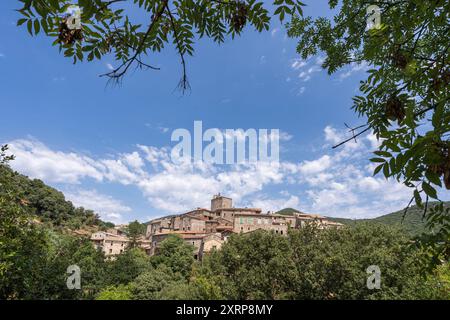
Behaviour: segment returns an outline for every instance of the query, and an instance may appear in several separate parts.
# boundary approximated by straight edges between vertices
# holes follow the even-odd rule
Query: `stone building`
[[[100,231],[92,234],[90,239],[94,244],[95,248],[102,250],[106,256],[112,256],[123,253],[129,243],[129,239],[124,236],[109,232]]]
[[[108,230],[107,232],[103,231],[96,232],[92,234],[90,239],[93,243],[96,248],[102,250],[106,257],[111,257],[123,253],[128,246],[130,241],[124,234],[115,232],[112,230]],[[150,240],[142,238],[137,241],[139,247],[146,249],[150,247]]]
[[[147,227],[146,236],[150,244],[146,251],[151,255],[156,254],[160,243],[170,235],[175,234],[181,237],[185,242],[193,245],[195,249],[193,254],[196,259],[201,259],[203,255],[215,249],[219,250],[221,246],[232,233],[245,233],[254,231],[260,229],[271,231],[281,235],[286,235],[290,228],[301,228],[307,223],[316,223],[320,228],[337,227],[341,227],[341,224],[329,221],[324,216],[302,213],[295,213],[292,215],[285,215],[266,213],[262,213],[261,208],[236,208],[232,206],[232,199],[219,195],[214,196],[211,201],[211,209],[200,208],[178,215],[173,215],[155,219],[149,222]]]

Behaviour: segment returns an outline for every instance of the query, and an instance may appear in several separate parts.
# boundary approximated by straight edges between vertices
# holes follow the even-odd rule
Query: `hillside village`
[[[232,199],[219,194],[212,197],[210,209],[200,208],[176,215],[167,216],[155,219],[148,222],[145,236],[137,240],[137,245],[145,250],[147,254],[151,256],[157,253],[160,243],[170,235],[179,235],[185,242],[194,246],[194,258],[201,261],[203,255],[213,250],[218,250],[231,234],[248,233],[260,229],[269,230],[281,235],[286,235],[289,228],[299,229],[307,223],[316,223],[319,228],[342,227],[341,223],[331,221],[320,215],[295,212],[290,215],[285,215],[267,212],[263,213],[261,208],[234,208]],[[110,257],[123,253],[130,241],[121,230],[123,226],[117,226],[106,231],[99,231],[92,234],[90,239],[96,247],[102,250],[106,256]]]

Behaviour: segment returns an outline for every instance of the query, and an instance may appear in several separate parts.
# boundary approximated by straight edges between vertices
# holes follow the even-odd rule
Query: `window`
[[[281,229],[280,233],[283,234],[283,231]]]
[[[259,218],[257,223],[260,224],[262,224],[262,220]]]
[[[112,249],[109,249],[109,253],[112,253]]]
[[[243,224],[243,219],[244,218],[240,217],[240,224]]]

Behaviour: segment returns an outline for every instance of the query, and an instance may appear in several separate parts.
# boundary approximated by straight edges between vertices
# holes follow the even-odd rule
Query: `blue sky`
[[[370,135],[362,137],[357,144],[352,143],[333,151],[331,145],[348,136],[343,122],[355,125],[363,123],[350,109],[351,100],[366,69],[364,65],[353,65],[330,76],[320,68],[321,55],[303,62],[295,51],[296,41],[286,37],[285,28],[274,22],[269,32],[260,34],[248,29],[241,37],[220,46],[203,39],[195,45],[195,56],[187,58],[188,75],[192,90],[185,96],[174,90],[179,80],[181,67],[174,48],[169,46],[161,53],[146,58],[153,64],[161,67],[161,71],[138,71],[128,74],[120,87],[107,86],[106,80],[98,76],[117,64],[111,56],[99,61],[74,65],[51,46],[52,40],[42,36],[30,37],[24,28],[15,27],[17,1],[1,1],[0,8],[0,143],[9,143],[17,158],[11,165],[21,173],[40,179],[64,192],[75,204],[96,210],[104,219],[122,223],[136,218],[142,221],[169,213],[178,213],[197,207],[208,207],[211,196],[218,192],[232,196],[236,206],[257,206],[265,210],[276,210],[289,206],[305,211],[340,217],[372,217],[402,208],[409,201],[410,191],[397,184],[371,175],[373,168],[366,160],[378,142]],[[193,129],[194,120],[202,120],[204,128],[255,128],[280,129],[280,165],[214,166],[174,165],[167,156],[174,143],[170,141],[171,132],[177,128]],[[313,15],[326,14],[326,1],[308,1],[305,13]]]

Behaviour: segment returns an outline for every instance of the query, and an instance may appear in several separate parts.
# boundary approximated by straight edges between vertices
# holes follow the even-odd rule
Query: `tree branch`
[[[175,23],[174,19],[170,10],[167,1],[165,6],[170,20],[170,22],[172,27],[175,40],[177,49],[179,53],[183,70],[182,77],[179,82],[178,87],[182,92],[184,94],[186,90],[190,90],[190,85],[187,78],[186,69],[186,65],[184,57],[184,53],[181,47],[178,34]]]
[[[100,75],[101,77],[104,76],[110,77],[112,79],[120,79],[127,71],[133,62],[137,61],[137,62],[156,70],[159,70],[159,68],[154,67],[144,64],[140,61],[139,56],[141,53],[145,43],[148,37],[152,31],[157,22],[162,15],[167,5],[168,1],[169,0],[165,0],[160,6],[155,14],[152,18],[152,20],[147,30],[135,51],[134,55],[130,58],[126,60],[118,67],[110,72]]]

